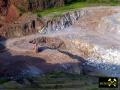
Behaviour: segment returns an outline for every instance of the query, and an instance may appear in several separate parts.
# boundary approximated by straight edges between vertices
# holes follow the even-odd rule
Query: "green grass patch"
[[[97,6],[102,6],[100,5],[107,6],[116,6],[120,5],[120,1],[119,3],[117,2],[73,2],[75,3],[68,4],[62,7],[60,7],[50,8],[45,10],[39,11],[41,10],[33,11],[35,14],[36,12],[39,17],[50,15],[53,15],[55,16],[58,15],[56,16],[64,14],[66,12],[75,10],[86,7]]]
[[[60,7],[50,8],[42,11],[36,10],[38,11],[34,11],[35,14],[36,12],[39,17],[44,16],[51,14],[57,15],[61,15],[65,12],[74,10],[75,9],[86,7],[88,6],[88,3],[82,2],[78,2],[80,3],[75,3],[63,6],[64,7]]]

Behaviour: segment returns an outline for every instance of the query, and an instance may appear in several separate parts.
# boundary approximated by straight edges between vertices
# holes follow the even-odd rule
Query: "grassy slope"
[[[39,11],[35,11],[35,14],[36,12],[38,16],[46,16],[50,14],[59,15],[63,14],[65,12],[74,10],[85,7],[96,6],[102,6],[100,5],[107,6],[105,5],[111,6],[115,6],[120,5],[120,3],[111,2],[109,3],[96,3],[82,2],[77,2],[70,4],[66,5],[63,7],[52,8],[42,11],[37,10]]]
[[[101,89],[97,86],[99,85],[98,82],[98,77],[89,76],[85,75],[79,75],[67,74],[60,72],[56,73],[58,72],[53,72],[55,73],[50,73],[45,76],[34,78],[33,77],[34,83],[35,84],[29,85],[31,84],[27,84],[21,85],[13,81],[6,83],[0,85],[0,90],[119,90],[119,88],[115,89],[104,89],[106,88]]]

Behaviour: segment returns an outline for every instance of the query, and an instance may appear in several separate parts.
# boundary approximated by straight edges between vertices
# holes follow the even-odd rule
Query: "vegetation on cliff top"
[[[45,16],[50,14],[59,15],[63,14],[65,12],[74,10],[85,7],[96,6],[102,6],[100,5],[107,6],[115,6],[120,5],[120,1],[118,0],[64,0],[67,1],[63,7],[57,7],[51,8],[44,10],[40,11],[42,10],[33,11],[36,13],[38,13],[36,14],[40,17],[41,16]]]

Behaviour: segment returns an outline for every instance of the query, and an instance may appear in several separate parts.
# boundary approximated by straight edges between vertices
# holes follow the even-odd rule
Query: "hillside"
[[[63,14],[64,12],[76,10],[80,8],[91,6],[109,5],[119,5],[119,0],[111,0],[113,1],[107,0],[73,0],[1,0],[0,3],[0,39],[7,38],[19,37],[27,35],[38,32],[38,28],[39,30],[44,26],[43,24],[45,23],[44,20],[40,19],[37,18],[42,16],[43,17],[49,15],[58,16]],[[35,21],[36,26],[40,26],[37,28],[35,27],[35,30],[29,26],[31,25],[27,23],[33,23]],[[38,17],[36,17],[35,15],[37,15]],[[33,21],[30,21],[31,19]],[[30,20],[28,20],[29,18]],[[29,17],[26,17],[27,16]]]
[[[36,87],[36,90],[50,89],[61,90],[105,90],[98,87],[99,83],[98,82],[99,77],[116,77],[120,78],[120,17],[120,4],[119,0],[0,0],[0,90],[8,90],[10,89],[15,90],[19,89],[19,90],[24,88],[28,90],[32,90]],[[120,90],[120,87],[116,88],[110,90]]]

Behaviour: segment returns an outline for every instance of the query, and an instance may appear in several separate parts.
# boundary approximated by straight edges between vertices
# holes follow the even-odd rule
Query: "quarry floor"
[[[120,7],[91,7],[93,8],[88,8],[90,13],[88,16],[80,18],[75,24],[63,30],[54,32],[55,33],[50,33],[45,35],[37,33],[37,34],[27,36],[20,38],[10,39],[4,42],[0,42],[7,46],[7,51],[2,53],[0,53],[0,64],[7,65],[8,65],[8,70],[18,69],[22,67],[24,68],[25,66],[23,65],[27,65],[34,66],[41,69],[43,71],[48,72],[46,71],[51,71],[59,65],[64,64],[71,63],[73,64],[84,63],[84,59],[85,61],[91,53],[89,50],[93,49],[92,45],[96,45],[106,49],[111,49],[109,48],[118,49],[120,48],[120,36],[116,34],[115,35],[110,32],[106,33],[105,34],[103,29],[103,31],[98,30],[98,26],[100,22],[101,24],[101,18],[115,14],[120,12]],[[55,49],[47,49],[42,52],[38,53],[37,53],[33,50],[33,46],[29,41],[35,39],[33,38],[42,37],[44,36],[47,37],[55,37],[59,38],[64,41],[64,42],[68,49],[62,50],[71,54],[66,54]],[[85,67],[86,69],[90,69],[88,64],[86,64]],[[93,69],[92,72],[94,74],[98,73],[97,71],[93,71],[96,69]],[[88,45],[88,47],[86,46],[84,45]],[[79,58],[76,57],[78,56]]]

